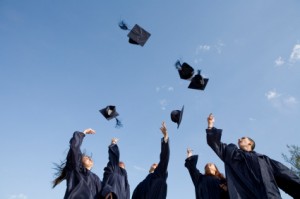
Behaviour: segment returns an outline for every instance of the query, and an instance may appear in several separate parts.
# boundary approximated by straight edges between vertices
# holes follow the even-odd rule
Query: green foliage
[[[282,154],[282,155],[285,161],[292,165],[291,170],[296,173],[296,176],[297,174],[300,178],[300,147],[299,147],[295,145],[287,145],[288,150],[289,148],[290,157],[286,156],[288,155]]]

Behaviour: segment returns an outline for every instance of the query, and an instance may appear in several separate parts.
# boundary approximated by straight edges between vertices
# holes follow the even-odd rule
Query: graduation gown
[[[103,184],[102,196],[104,197],[109,193],[113,193],[113,198],[116,199],[130,199],[130,187],[128,181],[127,174],[126,170],[120,167],[119,166],[119,159],[120,155],[119,150],[117,144],[111,144],[109,147],[109,161],[107,165],[104,169]]]
[[[214,176],[208,175],[203,175],[196,167],[198,159],[198,155],[193,155],[185,160],[185,166],[188,170],[189,172],[195,188],[196,199],[229,199],[228,192],[224,190],[220,187],[222,184],[226,184],[226,180],[222,180]]]
[[[133,193],[132,198],[133,199],[166,199],[167,195],[167,182],[166,182],[168,175],[168,171],[167,171],[170,153],[169,144],[169,138],[166,143],[162,137],[161,146],[160,160],[158,164],[158,165],[154,171],[153,173],[148,174],[146,178],[141,182],[138,184]]]
[[[67,160],[66,164],[67,172],[66,178],[67,186],[65,194],[64,199],[99,199],[101,195],[102,184],[100,178],[95,174],[89,170],[82,166],[82,153],[80,149],[85,134],[81,132],[77,131],[72,135],[74,136],[70,140],[70,148],[67,156]]]
[[[231,199],[281,199],[279,188],[281,189],[291,196],[296,199],[300,199],[300,178],[296,175],[288,168],[282,164],[264,155],[254,152],[247,152],[240,149],[234,144],[230,144],[228,145],[221,142],[222,129],[213,128],[211,129],[206,129],[207,137],[207,142],[208,144],[225,164],[225,170],[227,179],[229,195]]]

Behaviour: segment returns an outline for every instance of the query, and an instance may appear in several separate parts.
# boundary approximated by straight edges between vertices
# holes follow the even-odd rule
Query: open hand
[[[85,129],[83,133],[86,134],[95,134],[96,132],[96,131],[90,128],[86,129]]]
[[[192,152],[193,150],[189,148],[187,148],[187,157],[188,157],[192,156]]]
[[[111,143],[112,144],[117,144],[117,143],[119,139],[117,138],[112,138]]]
[[[207,119],[208,124],[208,128],[212,128],[214,125],[215,119],[212,113],[210,113]]]

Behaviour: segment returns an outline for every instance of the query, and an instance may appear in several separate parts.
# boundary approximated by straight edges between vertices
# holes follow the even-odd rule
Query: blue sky
[[[198,168],[202,171],[206,162],[214,162],[224,172],[223,164],[206,144],[205,129],[207,125],[206,118],[210,112],[214,113],[216,120],[215,126],[224,130],[222,140],[226,143],[236,143],[239,137],[248,136],[253,138],[257,145],[256,151],[262,153],[287,165],[282,158],[282,153],[289,154],[286,145],[299,145],[300,136],[297,128],[299,123],[300,50],[299,1],[287,0],[220,1],[199,0],[179,1],[144,1],[130,0],[126,1],[32,0],[25,1],[11,0],[0,0],[0,76],[1,102],[0,107],[2,163],[0,167],[0,199],[45,199],[62,198],[65,190],[65,182],[54,189],[50,188],[54,172],[53,163],[64,159],[68,150],[68,142],[74,131],[92,128],[96,130],[97,134],[86,136],[82,148],[93,155],[95,166],[92,170],[102,178],[103,170],[108,160],[107,147],[112,137],[120,138],[121,159],[125,162],[132,192],[140,181],[144,179],[151,164],[158,161],[160,152],[161,124],[165,120],[169,132],[171,152],[168,182],[168,198],[194,198],[194,188],[187,170],[184,166],[187,147],[191,147],[199,157]],[[180,79],[174,65],[178,59],[191,65],[210,81],[204,91],[187,89],[188,82]],[[130,27],[137,23],[152,34],[144,47],[129,44],[126,31],[119,29],[118,22],[123,19]],[[124,126],[119,129],[114,128],[114,122],[105,120],[98,110],[108,105],[115,105]],[[170,119],[170,111],[180,109],[185,106],[182,122],[179,129]],[[283,199],[291,198],[283,193]]]

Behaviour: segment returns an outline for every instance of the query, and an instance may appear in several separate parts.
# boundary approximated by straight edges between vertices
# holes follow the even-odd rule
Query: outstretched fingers
[[[96,132],[96,131],[90,128],[86,129],[85,129],[83,133],[88,134],[95,134]]]
[[[117,144],[117,143],[119,139],[117,138],[112,138],[111,143],[112,144]]]

